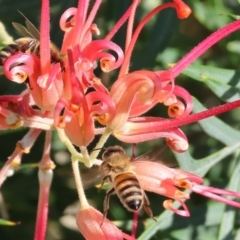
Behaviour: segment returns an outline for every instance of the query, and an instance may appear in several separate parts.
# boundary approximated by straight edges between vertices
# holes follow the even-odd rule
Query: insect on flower
[[[141,187],[136,175],[132,167],[131,162],[131,158],[127,155],[122,147],[118,146],[114,146],[112,147],[108,147],[104,152],[102,156],[103,161],[100,167],[101,171],[104,175],[100,188],[101,189],[105,182],[110,182],[112,187],[108,191],[104,201],[104,211],[103,218],[101,226],[106,216],[109,206],[110,195],[114,194],[118,194],[117,195],[124,206],[128,211],[134,212],[139,210],[143,207],[145,211],[149,216],[151,218],[156,221],[153,216],[148,198],[144,191]]]
[[[0,52],[0,66],[3,66],[6,60],[11,56],[20,53],[22,53],[33,54],[40,58],[40,34],[37,28],[21,13],[26,20],[25,23],[26,23],[26,27],[18,23],[12,22],[14,23],[12,23],[14,27],[20,34],[24,36],[23,38],[20,38],[16,40],[12,43],[4,47]],[[51,63],[53,64],[60,63],[63,71],[64,69],[64,65],[59,49],[51,42],[50,41],[50,45]]]

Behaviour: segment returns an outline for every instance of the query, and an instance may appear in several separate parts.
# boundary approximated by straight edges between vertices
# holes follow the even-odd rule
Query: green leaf
[[[206,134],[218,140],[224,144],[227,145],[232,145],[237,144],[240,140],[240,131],[236,130],[236,129],[231,127],[216,117],[212,117],[198,122]],[[200,112],[206,110],[206,108],[195,98],[193,98],[194,102],[194,106],[193,111],[196,112]]]
[[[203,1],[196,1],[196,0],[191,2],[191,3],[193,7],[193,11],[198,21],[210,30],[214,30],[228,23],[228,18],[221,16],[223,12],[225,14],[230,14],[230,12],[224,5],[223,1],[217,1],[217,5],[215,0],[209,0],[205,2]]]
[[[165,229],[169,233],[173,233],[170,235],[175,235],[174,231],[184,231],[184,234],[189,234],[184,230],[192,226],[198,226],[203,224],[202,219],[205,219],[204,225],[206,228],[215,225],[220,224],[221,219],[224,209],[224,204],[212,201],[207,205],[201,205],[200,207],[192,209],[191,215],[188,219],[188,217],[184,218],[173,213],[172,211],[166,210],[157,218],[157,222],[153,222],[150,218],[147,222],[146,230],[138,237],[138,240],[147,240],[156,235],[157,232],[160,231],[160,235]],[[175,201],[174,206],[175,208],[179,207],[179,204]],[[173,237],[172,239],[193,239],[191,238],[177,238]],[[192,231],[189,228],[188,231]]]
[[[14,222],[2,219],[0,219],[0,225],[13,226],[19,225],[21,223],[17,222]]]
[[[230,206],[226,205],[225,208],[225,210],[221,219],[221,224],[219,233],[218,240],[230,240],[234,239],[233,232],[232,230],[234,226],[235,221],[236,209]],[[239,159],[240,157],[238,153],[238,157],[234,160],[237,164],[237,165],[234,170],[228,187],[231,191],[239,191],[240,185],[239,181],[240,169],[240,164]]]
[[[226,124],[217,118],[216,117],[212,117],[201,121],[199,123],[206,134],[224,143],[224,144],[228,146],[204,158],[196,160],[190,155],[189,151],[180,154],[178,153],[174,153],[179,164],[181,168],[187,171],[190,171],[200,176],[204,176],[214,165],[233,153],[240,147],[240,132]],[[198,112],[206,110],[197,99],[194,98],[194,112]]]
[[[240,97],[240,71],[233,70],[227,69],[223,69],[214,67],[206,66],[195,66],[193,65],[189,67],[182,73],[190,77],[195,80],[200,81],[206,84],[213,92],[217,96],[224,101],[228,102],[238,100]]]
[[[190,155],[189,151],[180,154],[178,153],[174,153],[175,156],[179,164],[180,168],[190,172],[194,173],[199,176],[203,177],[215,164],[221,161],[226,157],[230,155],[238,149],[240,148],[240,142],[230,147],[226,147],[204,158],[196,160]]]

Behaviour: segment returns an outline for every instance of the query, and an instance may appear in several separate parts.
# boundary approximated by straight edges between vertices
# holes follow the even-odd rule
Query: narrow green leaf
[[[219,233],[218,240],[230,240],[234,239],[233,233],[233,229],[235,221],[236,209],[230,206],[225,205],[225,210],[221,219],[222,219]],[[236,158],[237,165],[231,177],[231,178],[228,189],[230,189],[233,191],[239,191],[240,186],[239,179],[240,173],[240,169],[239,154],[237,160]]]
[[[240,16],[239,15],[231,14],[220,14],[221,16],[225,16],[229,17],[230,20],[239,20],[240,18]]]
[[[222,100],[227,102],[237,100],[240,98],[240,71],[232,70],[228,69],[224,69],[207,66],[195,66],[193,65],[189,67],[182,73],[190,77],[195,80],[200,81],[204,83]]]
[[[227,145],[232,145],[237,144],[240,140],[240,131],[237,130],[231,127],[216,117],[212,117],[205,120],[200,121],[198,122],[206,134],[218,140],[224,144]],[[193,111],[196,112],[200,112],[206,110],[206,109],[195,97],[194,99],[194,107]]]
[[[201,207],[196,208],[191,211],[191,216],[186,218],[178,216],[171,211],[166,210],[157,218],[157,222],[154,222],[150,219],[147,220],[147,225],[146,229],[138,238],[138,240],[146,240],[150,239],[159,231],[168,230],[169,233],[173,231],[186,228],[186,226],[198,226],[202,224],[202,219],[205,218],[204,226],[207,227],[220,224],[222,215],[224,210],[224,204],[215,201],[211,201],[210,203]],[[173,207],[177,208],[181,205],[175,202]],[[184,220],[181,221],[177,221],[179,218]]]
[[[212,154],[207,157],[200,159],[197,160],[193,158],[192,157],[188,151],[184,153],[178,154],[180,153],[174,153],[175,156],[179,164],[180,168],[190,172],[194,173],[199,176],[203,177],[210,169],[212,167],[217,163],[221,161],[226,157],[230,155],[238,149],[240,148],[240,142],[238,142],[238,143],[232,146],[223,148],[223,149]]]

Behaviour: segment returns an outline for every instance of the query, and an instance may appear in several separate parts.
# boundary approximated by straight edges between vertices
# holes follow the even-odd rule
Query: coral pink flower
[[[120,240],[125,239],[129,240],[133,240],[136,239],[124,233],[111,223],[108,219],[104,219],[104,221],[102,225],[101,225],[103,218],[103,214],[98,211],[92,207],[89,206],[89,207],[81,209],[78,211],[76,220],[77,222],[78,228],[85,238],[90,240],[93,239]]]
[[[185,191],[179,190],[182,189],[190,190],[192,191],[226,204],[236,207],[240,208],[240,203],[234,201],[223,197],[220,195],[227,195],[235,197],[240,198],[240,193],[206,186],[200,185],[203,183],[203,179],[195,175],[185,171],[178,169],[170,168],[162,164],[156,162],[146,161],[132,161],[133,166],[136,173],[141,186],[144,190],[154,192],[161,195],[171,198],[171,199],[164,201],[163,205],[166,209],[171,210],[176,213],[183,216],[191,216],[183,200],[189,199],[190,197],[189,193]],[[179,202],[183,208],[183,210],[175,209],[172,204],[172,199],[173,199]]]

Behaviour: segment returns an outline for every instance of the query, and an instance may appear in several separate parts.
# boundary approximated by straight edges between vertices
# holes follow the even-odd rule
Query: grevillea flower
[[[3,70],[6,77],[14,82],[21,83],[25,82],[27,87],[20,95],[0,96],[0,129],[2,130],[27,126],[31,129],[18,145],[0,172],[0,183],[2,184],[8,174],[8,170],[20,164],[23,153],[29,152],[33,144],[42,130],[47,130],[42,159],[38,165],[40,189],[35,239],[44,239],[46,228],[48,199],[54,165],[50,159],[51,139],[51,131],[57,130],[60,138],[71,153],[73,170],[79,196],[80,208],[77,217],[77,222],[79,229],[86,238],[92,239],[99,236],[111,239],[132,239],[114,226],[106,219],[102,227],[98,226],[102,215],[86,203],[84,192],[77,163],[81,161],[88,167],[102,162],[96,158],[99,152],[111,134],[121,141],[129,143],[136,143],[158,138],[166,138],[168,144],[174,151],[182,152],[188,149],[188,140],[184,133],[179,126],[206,118],[240,106],[240,100],[220,107],[196,114],[191,114],[193,103],[190,93],[180,86],[176,85],[175,78],[197,58],[214,44],[226,36],[240,28],[240,20],[231,23],[214,33],[196,47],[169,70],[159,70],[155,71],[145,70],[130,71],[131,59],[135,44],[142,29],[149,20],[159,12],[167,8],[174,8],[179,19],[187,18],[192,10],[181,0],[176,0],[162,4],[151,11],[137,26],[134,31],[134,17],[140,1],[134,0],[128,9],[105,37],[94,41],[94,34],[99,35],[100,31],[94,20],[102,1],[96,0],[91,8],[88,0],[79,0],[77,8],[69,8],[63,14],[60,20],[60,27],[64,34],[61,49],[56,53],[54,62],[52,54],[54,48],[50,42],[49,0],[42,0],[39,54],[33,53],[20,52],[6,59],[4,63]],[[213,198],[234,206],[239,207],[237,203],[222,198],[217,194],[227,194],[238,197],[237,193],[201,186],[202,181],[199,177],[180,170],[171,169],[156,163],[149,163],[133,162],[137,174],[144,189],[158,193],[180,202],[185,210],[175,210],[169,200],[164,203],[165,207],[185,216],[190,215],[183,201],[189,197],[188,193],[182,192],[177,188],[185,188]],[[94,71],[98,65],[105,74],[119,69],[119,73],[112,86],[108,89]],[[157,104],[164,104],[168,109],[169,118],[142,116]],[[111,40],[115,34],[127,20],[126,44],[123,50]],[[101,134],[100,140],[94,150],[89,156],[87,148],[97,134]],[[74,144],[80,148],[80,153],[75,149]]]
[[[158,12],[166,8],[175,8],[179,18],[186,18],[192,12],[181,0],[161,5],[148,14],[139,25],[133,34],[132,40],[128,39],[126,46],[125,57],[121,48],[110,40],[121,25],[135,13],[139,1],[134,1],[126,13],[119,21],[110,33],[102,40],[92,40],[92,35],[101,33],[93,21],[101,2],[96,1],[89,15],[87,15],[87,4],[83,1],[79,1],[78,7],[67,9],[60,19],[60,28],[65,32],[61,49],[61,55],[65,56],[57,64],[51,64],[52,59],[50,53],[51,46],[48,41],[49,31],[49,24],[46,20],[48,15],[48,4],[42,6],[42,19],[40,31],[40,59],[35,55],[21,53],[8,58],[4,65],[4,73],[10,79],[19,83],[24,82],[28,77],[29,87],[29,92],[35,104],[43,111],[49,111],[51,117],[54,113],[54,123],[56,127],[64,128],[67,135],[73,144],[80,146],[87,146],[94,138],[96,133],[95,120],[107,127],[107,131],[114,132],[114,135],[123,141],[132,142],[125,137],[121,139],[121,129],[132,129],[126,123],[128,119],[139,116],[146,112],[159,102],[168,106],[170,117],[176,117],[188,115],[193,107],[190,95],[182,87],[175,86],[171,71],[155,72],[140,70],[128,74],[128,69],[131,53],[141,30],[148,20]],[[109,72],[121,67],[119,77],[111,88],[109,92],[94,73],[94,69],[99,59],[101,69],[105,72]],[[187,149],[186,138],[182,132],[179,136],[177,129],[173,135],[170,131],[146,138],[139,132],[141,141],[162,137],[179,141],[183,141],[186,146],[181,151]],[[132,31],[134,22],[130,21],[128,27],[128,36]],[[186,107],[178,100],[177,95],[185,99]],[[108,51],[114,51],[114,55]]]
[[[163,205],[165,208],[183,216],[191,216],[184,201],[190,198],[190,193],[182,190],[191,190],[191,191],[235,207],[240,208],[240,203],[223,197],[220,195],[232,196],[240,199],[240,193],[221,189],[200,185],[203,183],[203,179],[198,176],[182,170],[178,169],[170,168],[160,163],[148,161],[132,161],[132,164],[140,182],[141,186],[144,190],[152,192],[168,197],[169,199],[164,201]],[[173,206],[173,199],[179,202],[183,208],[183,210],[175,209]]]

